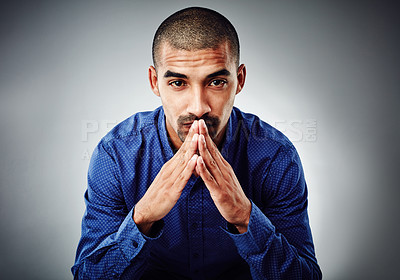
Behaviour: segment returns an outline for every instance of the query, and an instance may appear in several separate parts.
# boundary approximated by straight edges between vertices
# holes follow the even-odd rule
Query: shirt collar
[[[159,110],[158,119],[159,138],[161,139],[162,151],[167,161],[173,157],[174,153],[171,147],[168,139],[168,135],[166,127],[165,116],[165,114],[162,106],[156,109]]]
[[[232,150],[233,152],[234,144],[235,140],[239,140],[239,139],[238,135],[235,135],[237,124],[238,122],[235,107],[233,107],[230,117],[227,124],[225,139],[222,145],[221,154],[223,155],[224,159],[228,161],[228,163],[232,165],[233,157]],[[238,139],[233,139],[236,138]]]

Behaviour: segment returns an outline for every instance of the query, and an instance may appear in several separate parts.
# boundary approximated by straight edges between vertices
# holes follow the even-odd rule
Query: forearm
[[[87,232],[82,237],[78,250],[78,254],[76,262],[72,270],[75,279],[107,279],[115,277],[124,279],[124,275],[129,273],[129,279],[138,279],[146,267],[146,260],[151,249],[152,240],[158,237],[153,238],[142,235],[133,220],[131,211],[127,216],[118,229],[118,231],[107,236],[98,246],[93,249],[91,248],[92,242],[95,238],[91,232],[94,229],[87,226],[88,222],[84,222],[83,232]],[[162,224],[160,228],[156,234],[160,235]],[[108,225],[102,225],[103,228]]]
[[[296,247],[290,244],[282,234],[271,233],[271,236],[266,247],[258,253],[250,253],[243,256],[250,267],[253,279],[298,279],[317,280],[322,278],[321,273],[317,264],[315,263],[308,257],[300,255]]]
[[[289,243],[288,239],[283,235],[276,232],[275,227],[254,203],[247,233],[239,234],[229,233],[233,239],[238,249],[238,252],[249,265],[251,270],[253,279],[321,279],[321,274],[313,253],[308,251],[307,248],[299,248]]]
[[[144,261],[140,261],[140,255],[144,253],[139,253],[131,263],[125,259],[121,250],[118,245],[107,248],[100,249],[95,252],[99,255],[96,257],[88,257],[84,259],[79,263],[78,263],[72,268],[74,279],[124,279],[123,275],[126,270],[129,270],[130,278],[128,279],[139,279],[146,267]]]

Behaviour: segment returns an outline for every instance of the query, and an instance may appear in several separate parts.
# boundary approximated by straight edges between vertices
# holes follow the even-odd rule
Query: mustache
[[[193,121],[198,120],[203,119],[208,127],[215,127],[219,125],[220,124],[220,120],[218,117],[211,115],[208,112],[200,117],[195,116],[197,115],[191,114],[184,116],[179,116],[177,120],[178,126],[181,126],[185,124],[195,122]]]

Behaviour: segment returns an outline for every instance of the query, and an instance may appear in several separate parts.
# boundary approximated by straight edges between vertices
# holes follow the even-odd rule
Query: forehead
[[[234,60],[232,56],[230,47],[228,43],[224,43],[220,44],[217,48],[213,49],[210,48],[190,51],[181,49],[177,49],[173,47],[167,43],[163,43],[160,49],[159,58],[159,67],[166,70],[181,69],[188,69],[189,71],[193,69],[204,68],[215,68],[222,67],[227,68],[234,67]]]

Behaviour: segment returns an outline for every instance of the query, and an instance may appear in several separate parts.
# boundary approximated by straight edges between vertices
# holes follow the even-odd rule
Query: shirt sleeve
[[[112,156],[112,152],[108,150],[100,143],[93,153],[88,174],[88,188],[85,195],[86,210],[82,222],[82,234],[77,250],[75,263],[71,270],[75,279],[124,279],[129,273],[129,279],[139,279],[146,267],[146,261],[153,241],[162,234],[163,222],[159,221],[156,226],[152,237],[145,236],[139,230],[133,220],[133,209],[127,209],[120,186],[120,182],[115,161]]]
[[[227,231],[237,246],[238,252],[245,261],[249,264],[253,279],[321,279],[322,275],[315,256],[314,247],[307,212],[307,189],[300,160],[296,151],[293,149],[288,152],[281,152],[274,161],[264,181],[263,187],[266,191],[265,204],[259,207],[252,201],[252,209],[247,232],[240,234],[228,226]]]

